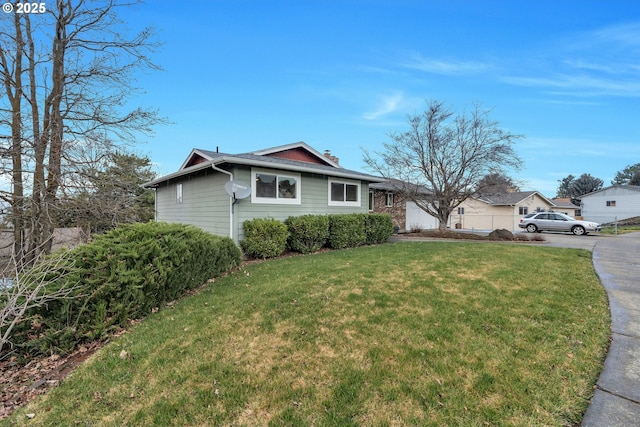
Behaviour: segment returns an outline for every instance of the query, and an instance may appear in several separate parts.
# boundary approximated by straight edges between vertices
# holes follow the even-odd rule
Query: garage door
[[[429,215],[421,209],[413,202],[407,202],[406,209],[406,224],[407,230],[418,228],[423,229],[433,229],[438,227],[438,223],[437,219],[430,215]]]

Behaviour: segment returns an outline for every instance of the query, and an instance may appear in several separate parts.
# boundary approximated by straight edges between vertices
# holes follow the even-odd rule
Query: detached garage
[[[581,203],[581,212],[584,219],[590,221],[596,222],[604,224],[640,216],[640,186],[624,185],[614,185],[582,196]]]

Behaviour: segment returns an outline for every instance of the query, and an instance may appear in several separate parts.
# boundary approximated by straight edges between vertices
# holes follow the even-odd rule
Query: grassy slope
[[[11,425],[304,425],[331,426],[366,425],[467,425],[572,425],[579,422],[591,396],[606,351],[609,321],[605,295],[593,271],[589,252],[520,245],[429,242],[393,244],[283,259],[253,265],[217,281],[198,294],[160,311],[101,351],[59,387],[5,421]],[[36,414],[34,420],[27,420],[26,413]]]

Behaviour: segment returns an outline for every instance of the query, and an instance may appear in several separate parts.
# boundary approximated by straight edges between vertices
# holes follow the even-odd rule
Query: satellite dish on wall
[[[225,190],[229,196],[233,197],[234,201],[238,199],[245,199],[251,195],[251,189],[250,185],[240,181],[231,180],[231,181],[226,182],[224,186]]]

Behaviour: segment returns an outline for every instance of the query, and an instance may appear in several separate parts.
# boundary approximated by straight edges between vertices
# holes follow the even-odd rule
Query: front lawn
[[[607,349],[609,333],[609,316],[605,293],[593,270],[589,251],[508,244],[423,242],[390,244],[279,259],[251,265],[210,284],[198,294],[159,311],[97,353],[58,388],[21,409],[4,422],[10,425],[119,425],[356,426],[509,426],[578,426],[589,401]]]

